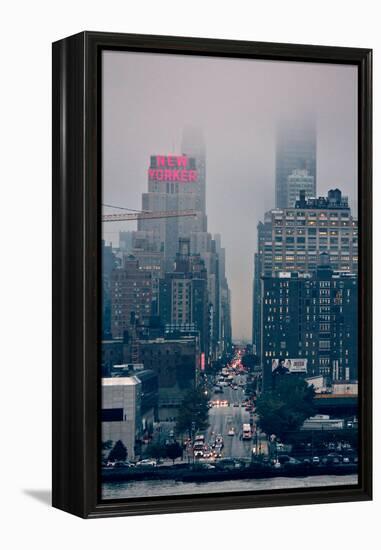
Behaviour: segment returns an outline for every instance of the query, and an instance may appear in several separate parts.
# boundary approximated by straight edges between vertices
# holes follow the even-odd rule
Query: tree
[[[154,458],[158,460],[165,457],[166,455],[166,446],[158,443],[153,443],[148,446],[146,453],[145,452],[146,456],[150,458]]]
[[[208,426],[208,398],[205,392],[202,388],[196,388],[198,389],[191,390],[186,394],[179,410],[177,422],[177,431],[180,433],[187,431],[191,435],[191,431],[205,430]]]
[[[176,458],[177,458],[181,457],[183,453],[181,446],[176,440],[175,442],[171,443],[166,446],[166,456],[171,459],[172,459],[174,464]]]
[[[288,432],[294,432],[300,429],[305,419],[314,415],[315,411],[314,396],[314,389],[301,379],[295,379],[294,375],[286,375],[277,378],[277,383],[271,391],[265,392],[257,399],[256,406],[256,411],[259,417],[259,424],[261,428],[267,435],[274,434],[282,439],[286,439]]]
[[[125,461],[127,458],[128,454],[126,446],[125,446],[121,440],[118,440],[110,452],[108,459],[108,460],[113,462],[116,461]]]

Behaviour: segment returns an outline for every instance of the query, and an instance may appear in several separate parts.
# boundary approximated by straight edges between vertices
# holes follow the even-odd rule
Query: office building
[[[309,174],[308,170],[302,169],[294,169],[287,179],[287,207],[294,207],[296,202],[299,198],[301,192],[304,192],[305,198],[314,197],[315,191],[315,181],[313,176]]]
[[[328,192],[328,197],[306,198],[303,191],[296,202],[294,208],[274,209],[266,213],[264,221],[258,224],[258,250],[255,259],[255,267],[253,288],[254,292],[253,301],[253,342],[256,346],[258,355],[262,356],[261,343],[261,330],[260,307],[262,300],[260,280],[263,275],[268,276],[274,275],[278,272],[288,272],[297,271],[301,273],[314,273],[317,268],[320,253],[324,252],[329,255],[330,264],[333,270],[351,273],[356,273],[358,268],[358,224],[351,214],[347,198],[342,196],[340,190],[336,189]]]
[[[150,272],[141,268],[137,259],[133,256],[128,256],[124,258],[123,267],[113,270],[111,277],[111,329],[113,338],[123,337],[125,331],[133,331],[135,326],[146,324],[152,314],[152,277]]]
[[[199,332],[201,352],[209,354],[209,317],[210,307],[208,291],[208,283],[207,270],[199,254],[190,255],[190,239],[179,239],[179,251],[176,255],[173,270],[165,274],[164,278],[160,280],[159,299],[159,314],[163,323],[167,325],[188,325],[193,324]]]
[[[109,245],[102,239],[102,338],[111,338],[111,277],[112,271],[119,265],[119,260],[114,252],[111,243]]]
[[[152,231],[155,236],[159,250],[163,250],[166,269],[171,269],[177,251],[178,239],[182,237],[189,237],[192,232],[201,232],[206,231],[206,216],[203,207],[203,190],[206,185],[200,185],[198,165],[195,158],[183,155],[151,155],[148,171],[148,192],[142,194],[142,209],[154,212],[163,211],[191,210],[195,212],[196,216],[180,217],[172,217],[156,219],[139,219],[138,224],[138,230]]]
[[[293,119],[289,121],[283,121],[278,125],[276,143],[276,179],[275,192],[276,190],[275,204],[277,208],[286,208],[293,205],[288,203],[288,192],[289,176],[293,174],[294,170],[305,170],[313,180],[313,186],[311,190],[311,195],[306,194],[306,196],[316,196],[316,131],[315,122],[312,116],[305,116],[304,119]]]
[[[328,253],[323,253],[320,257],[319,265],[315,273],[285,272],[278,272],[271,276],[262,276],[262,363],[265,388],[271,386],[272,374],[279,365],[287,367],[293,372],[298,372],[306,376],[325,376],[332,380],[348,380],[357,379],[358,367],[357,357],[358,349],[358,279],[355,273],[335,272],[330,266]]]

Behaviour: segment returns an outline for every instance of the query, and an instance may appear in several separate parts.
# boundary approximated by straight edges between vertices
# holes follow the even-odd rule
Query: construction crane
[[[129,221],[149,219],[156,219],[176,217],[182,217],[197,216],[197,212],[190,210],[179,210],[177,211],[160,211],[156,212],[144,211],[140,212],[138,211],[129,213],[107,214],[102,214],[102,222],[112,222]]]

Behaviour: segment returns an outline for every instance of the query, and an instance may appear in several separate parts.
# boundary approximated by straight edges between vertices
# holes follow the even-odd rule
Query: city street
[[[209,421],[210,425],[206,433],[206,442],[209,443],[216,435],[221,434],[224,439],[223,457],[246,458],[251,458],[252,440],[242,440],[242,427],[243,423],[249,423],[250,418],[249,414],[242,405],[244,398],[243,388],[239,387],[235,390],[229,386],[225,386],[222,393],[214,394],[211,399],[213,401],[222,401],[227,400],[230,406],[213,406],[209,412]],[[245,381],[245,376],[234,376],[234,382],[237,383],[240,379]],[[235,435],[229,437],[228,430],[234,427]],[[238,403],[238,407],[233,405]]]

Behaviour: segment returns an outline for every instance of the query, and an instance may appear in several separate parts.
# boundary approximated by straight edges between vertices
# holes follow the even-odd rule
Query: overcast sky
[[[137,209],[141,208],[141,193],[147,191],[147,172],[150,154],[180,154],[182,129],[188,125],[202,127],[206,146],[206,186],[208,229],[211,233],[220,233],[226,250],[227,275],[232,295],[233,338],[238,339],[251,339],[253,254],[256,249],[256,227],[266,211],[275,206],[275,131],[277,122],[284,117],[297,119],[310,112],[315,113],[317,125],[317,193],[324,196],[329,188],[339,187],[349,197],[352,207],[356,208],[357,182],[357,70],[355,66],[307,63],[249,60],[123,52],[103,52],[103,202]],[[118,230],[136,230],[136,222],[104,225],[104,238],[118,246]]]

